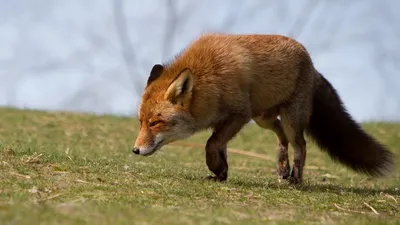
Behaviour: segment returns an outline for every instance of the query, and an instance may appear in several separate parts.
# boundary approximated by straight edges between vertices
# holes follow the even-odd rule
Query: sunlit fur
[[[139,149],[138,155],[151,155],[165,144],[188,137],[198,131],[208,128],[215,130],[206,145],[207,165],[219,180],[226,180],[228,168],[226,153],[226,145],[242,128],[248,122],[253,118],[259,126],[274,131],[277,136],[279,155],[277,165],[278,174],[285,179],[289,176],[290,168],[288,157],[288,142],[294,147],[293,169],[290,175],[296,182],[301,182],[306,156],[306,143],[302,133],[308,133],[323,150],[327,151],[333,158],[357,171],[375,175],[379,175],[391,170],[393,162],[392,155],[388,150],[363,131],[347,112],[334,88],[315,68],[309,54],[303,45],[291,38],[279,35],[244,35],[204,34],[197,38],[169,63],[162,65],[155,65],[151,72],[139,106],[138,116],[140,120],[140,130],[133,149]]]

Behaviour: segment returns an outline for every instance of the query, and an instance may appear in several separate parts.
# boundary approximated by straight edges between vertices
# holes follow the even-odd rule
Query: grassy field
[[[0,224],[214,224],[264,224],[268,223],[291,224],[400,224],[400,166],[389,177],[377,179],[357,174],[334,162],[309,141],[304,185],[294,186],[278,180],[275,171],[275,138],[272,132],[263,130],[250,123],[231,143],[228,158],[230,168],[228,182],[218,183],[204,179],[210,174],[205,163],[205,154],[202,146],[209,136],[209,132],[200,133],[189,139],[166,146],[159,152],[149,157],[133,155],[130,150],[137,133],[137,119],[106,116],[98,117],[90,115],[65,113],[50,113],[2,108],[0,114]],[[365,129],[391,148],[393,152],[400,155],[400,124],[375,124],[364,124]],[[399,156],[395,164],[400,165]],[[289,154],[292,160],[292,149]]]

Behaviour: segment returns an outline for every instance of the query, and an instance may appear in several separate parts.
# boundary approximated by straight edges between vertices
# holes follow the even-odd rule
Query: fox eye
[[[162,122],[161,120],[158,120],[150,122],[150,127],[152,127]]]

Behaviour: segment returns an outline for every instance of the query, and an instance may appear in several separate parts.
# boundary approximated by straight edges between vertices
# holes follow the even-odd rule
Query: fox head
[[[156,64],[153,68],[151,72],[138,109],[138,116],[140,124],[139,128],[139,132],[132,150],[135,154],[147,156],[151,155],[165,145],[174,141],[188,137],[194,133],[195,121],[189,110],[194,82],[194,77],[189,68],[187,68],[179,72],[172,80],[160,75],[165,72],[163,65]]]

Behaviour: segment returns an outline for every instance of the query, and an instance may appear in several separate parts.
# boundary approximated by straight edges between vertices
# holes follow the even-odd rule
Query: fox
[[[394,154],[385,146],[365,131],[362,127],[348,112],[336,89],[315,67],[309,53],[303,45],[293,38],[278,34],[245,34],[203,33],[193,40],[179,53],[166,63],[154,64],[147,79],[138,107],[138,115],[139,129],[132,152],[138,155],[149,156],[168,144],[180,140],[185,139],[202,130],[211,130],[211,134],[205,145],[205,159],[207,167],[213,173],[207,177],[216,181],[226,181],[228,177],[227,144],[252,120],[263,129],[273,131],[276,137],[277,154],[276,171],[278,176],[295,184],[302,183],[307,150],[305,136],[308,135],[322,151],[326,152],[331,158],[356,172],[372,176],[384,176],[394,169]],[[293,149],[293,164],[291,169],[288,150],[289,143]]]

